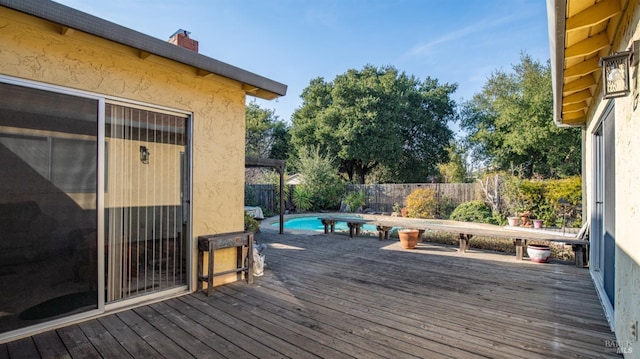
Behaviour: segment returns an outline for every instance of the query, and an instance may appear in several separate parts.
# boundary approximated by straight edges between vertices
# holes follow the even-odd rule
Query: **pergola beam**
[[[260,167],[264,167],[273,168],[277,170],[280,176],[280,199],[279,197],[280,205],[280,211],[279,215],[280,219],[279,226],[279,234],[284,234],[284,184],[285,162],[284,160],[270,159],[259,158],[253,157],[245,157],[245,168]]]

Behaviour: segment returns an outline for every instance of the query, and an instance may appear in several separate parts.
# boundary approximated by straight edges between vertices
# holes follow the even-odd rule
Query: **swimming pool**
[[[313,217],[302,217],[292,218],[284,221],[284,229],[299,230],[324,231],[324,226],[318,218],[319,217]],[[335,226],[335,230],[345,230],[345,231],[349,229],[345,222],[337,222]],[[375,225],[367,224],[362,225],[362,230],[367,231],[377,231]],[[270,225],[274,227],[279,227],[279,222],[275,222]]]

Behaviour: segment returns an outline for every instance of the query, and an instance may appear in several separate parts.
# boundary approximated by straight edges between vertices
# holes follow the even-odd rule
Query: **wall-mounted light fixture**
[[[634,41],[631,47],[628,51],[618,52],[600,59],[600,66],[602,67],[603,81],[603,97],[606,99],[627,96],[630,92],[630,66],[637,66],[639,57],[637,53],[638,49],[638,41]]]
[[[143,164],[147,164],[149,163],[149,159],[150,153],[147,147],[145,146],[140,146],[140,160]]]

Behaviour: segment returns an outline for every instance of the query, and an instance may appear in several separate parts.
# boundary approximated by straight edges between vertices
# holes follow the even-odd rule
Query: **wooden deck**
[[[263,232],[255,238],[267,244],[265,276],[254,278],[253,286],[240,282],[218,287],[211,297],[196,293],[145,306],[0,345],[0,358],[66,357],[81,358],[94,357],[117,358],[133,357],[202,358],[348,358],[475,358],[575,358],[618,357],[611,346],[615,339],[608,326],[587,269],[580,269],[567,262],[539,264],[516,260],[513,256],[472,250],[459,255],[454,247],[419,244],[416,250],[402,250],[396,240],[378,241],[376,237],[360,237],[348,240],[346,234],[306,235]]]

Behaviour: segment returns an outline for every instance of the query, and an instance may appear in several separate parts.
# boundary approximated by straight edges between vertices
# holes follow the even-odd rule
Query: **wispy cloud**
[[[433,49],[439,45],[448,43],[453,41],[457,41],[470,35],[485,31],[489,29],[494,28],[506,23],[512,22],[518,19],[520,16],[510,15],[496,19],[481,21],[459,29],[442,35],[429,41],[415,46],[407,52],[407,56],[416,56],[432,52]]]

